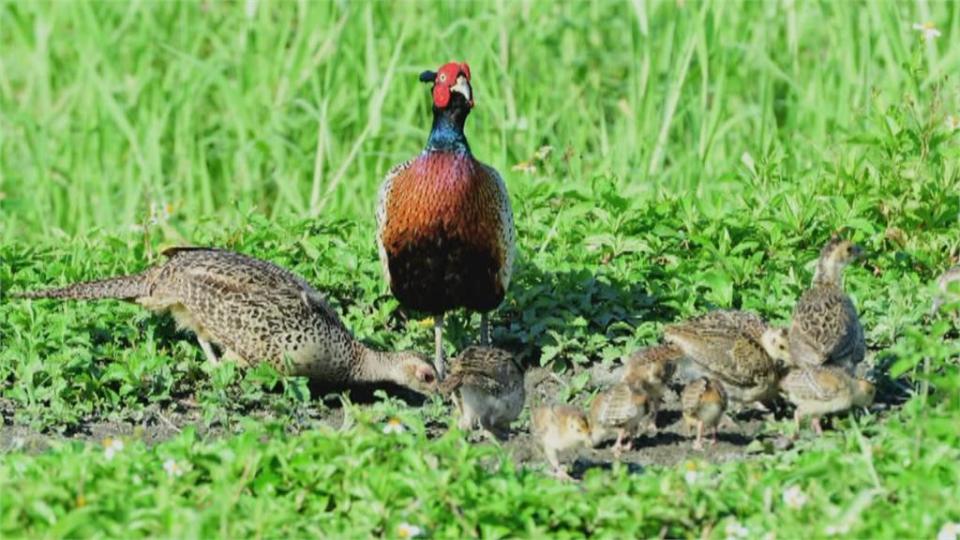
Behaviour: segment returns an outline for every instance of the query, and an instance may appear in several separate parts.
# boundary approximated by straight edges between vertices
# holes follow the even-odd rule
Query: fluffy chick
[[[805,366],[835,365],[843,367],[852,374],[856,365],[864,359],[866,349],[863,330],[853,303],[843,289],[842,274],[845,267],[862,255],[862,249],[847,240],[834,238],[822,249],[811,286],[801,297],[796,304],[789,333],[790,354],[795,364]]]
[[[542,445],[546,457],[552,468],[553,474],[562,479],[572,479],[569,475],[560,465],[558,454],[559,452],[591,444],[591,432],[589,422],[583,411],[575,407],[566,405],[539,406],[532,411],[532,432]]]
[[[625,383],[618,383],[599,393],[592,402],[589,412],[592,443],[597,447],[611,432],[616,432],[617,438],[613,450],[617,457],[624,450],[630,451],[632,445],[632,437],[636,435],[642,418],[646,417],[649,413],[648,397],[642,391],[638,391]]]
[[[776,396],[778,381],[790,360],[785,329],[773,327],[754,313],[735,310],[715,310],[694,318],[668,326],[664,332],[665,340],[679,348],[683,353],[684,368],[688,368],[698,376],[705,376],[723,383],[729,399],[743,404],[759,401],[768,401]]]
[[[782,379],[780,386],[785,398],[796,406],[794,417],[799,434],[801,418],[812,417],[811,425],[818,435],[822,434],[820,419],[823,415],[845,411],[854,406],[867,407],[872,404],[875,396],[875,386],[867,380],[853,378],[842,368],[834,366],[822,366],[818,367],[804,367],[793,369]]]
[[[459,427],[463,430],[472,430],[478,422],[480,427],[500,439],[505,439],[509,432],[509,426],[521,413],[525,399],[523,371],[510,352],[493,347],[471,346],[451,361],[449,374],[439,388],[445,396],[457,392],[456,402],[460,412]]]
[[[650,410],[650,429],[656,429],[657,416],[665,393],[667,384],[674,375],[677,361],[683,357],[682,349],[668,343],[640,349],[631,354],[626,361],[622,381],[635,391],[647,396],[647,404]]]
[[[697,435],[692,447],[697,450],[703,449],[703,435],[706,428],[712,429],[713,435],[713,444],[717,439],[717,428],[726,410],[727,404],[727,395],[722,383],[703,377],[692,381],[684,387],[681,397],[683,416],[688,432],[691,426],[696,426]]]

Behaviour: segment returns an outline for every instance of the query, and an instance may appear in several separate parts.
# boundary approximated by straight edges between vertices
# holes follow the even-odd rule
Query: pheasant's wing
[[[846,379],[835,371],[827,368],[798,368],[788,373],[781,382],[781,386],[794,400],[805,401],[826,401],[834,399],[848,389]]]
[[[687,324],[672,325],[665,332],[666,339],[681,348],[686,355],[702,368],[717,378],[729,383],[741,385],[752,385],[752,374],[762,366],[764,360],[770,361],[764,350],[754,341],[734,329],[726,327],[700,325],[697,320],[695,325]]]
[[[523,384],[522,371],[515,360],[514,355],[507,351],[492,347],[485,347],[473,346],[466,349],[453,361],[452,370],[462,374],[463,384],[474,386],[491,393],[499,393],[507,391]]]
[[[632,396],[630,390],[624,385],[616,385],[597,396],[591,408],[591,415],[594,421],[605,426],[621,426],[628,423],[637,417],[640,411]]]
[[[831,286],[816,286],[805,292],[796,306],[790,331],[791,354],[802,363],[817,365],[857,356],[858,349],[862,348],[863,334],[855,310],[849,298],[839,288]]]
[[[734,384],[746,386],[758,384],[764,380],[770,379],[777,369],[777,364],[766,352],[759,343],[746,336],[740,336],[735,341],[731,350],[730,362],[723,365],[724,369],[723,374],[726,380]]]
[[[242,254],[221,249],[200,247],[172,247],[162,253],[171,260],[164,268],[168,280],[202,280],[215,290],[231,291],[245,294],[251,297],[297,296],[308,309],[316,312],[327,322],[345,329],[339,316],[328,303],[323,295],[299,275],[272,263]]]
[[[499,239],[498,243],[504,251],[499,255],[502,262],[499,272],[499,279],[505,291],[508,287],[511,279],[516,252],[516,232],[511,203],[505,182],[497,170],[488,165],[482,164],[482,169],[494,184],[493,199],[492,203],[497,207],[499,217],[497,231]]]
[[[393,188],[394,180],[402,173],[409,168],[416,158],[398,164],[389,170],[382,183],[378,192],[377,203],[375,214],[376,222],[376,239],[379,257],[384,277],[388,285],[391,283],[388,257],[384,241],[384,233],[386,228],[388,216],[387,214],[390,197]]]
[[[239,355],[248,362],[276,359],[283,353],[273,338],[281,328],[286,333],[296,334],[308,330],[305,326],[313,323],[315,313],[306,306],[296,291],[275,290],[270,294],[251,293],[251,287],[231,277],[202,268],[194,268],[190,271],[180,273],[176,282],[158,283],[157,288],[168,298],[176,298],[187,314],[189,326],[199,333],[210,335],[215,342]]]
[[[685,323],[704,331],[724,332],[729,331],[740,331],[752,336],[761,334],[767,327],[767,323],[758,315],[752,312],[737,310],[713,310],[689,320]]]

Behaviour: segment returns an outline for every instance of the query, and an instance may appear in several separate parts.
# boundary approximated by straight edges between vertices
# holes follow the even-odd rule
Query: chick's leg
[[[704,424],[702,420],[697,420],[697,432],[696,439],[693,445],[693,450],[703,450],[703,444],[702,440],[703,438]]]
[[[820,436],[824,433],[823,432],[820,422],[820,416],[815,416],[817,417],[813,417],[811,423],[814,430],[817,435]]]
[[[573,480],[573,479],[560,464],[557,449],[550,446],[545,446],[544,450],[547,458],[547,460],[551,467],[551,471],[552,475],[561,480]]]
[[[649,421],[648,426],[648,430],[653,433],[656,433],[657,429],[658,429],[657,422],[659,411],[660,404],[659,399],[654,399],[651,404],[650,411]]]
[[[623,439],[624,431],[621,429],[617,429],[617,438],[612,448],[613,453],[615,457],[619,458],[622,452],[623,448]]]

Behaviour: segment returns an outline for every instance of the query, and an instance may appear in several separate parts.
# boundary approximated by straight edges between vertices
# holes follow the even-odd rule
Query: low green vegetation
[[[960,473],[960,346],[954,319],[929,313],[933,280],[960,255],[960,94],[958,88],[960,3],[827,2],[442,3],[0,3],[0,450],[0,537],[397,537],[410,526],[431,537],[501,536],[934,537],[960,519],[956,502]],[[869,413],[836,420],[827,435],[782,452],[760,445],[750,458],[716,465],[695,459],[677,466],[589,468],[578,485],[558,482],[497,446],[467,443],[438,398],[416,408],[384,395],[371,405],[312,394],[306,380],[282,377],[271,370],[206,365],[192,337],[132,304],[10,301],[6,292],[133,272],[159,260],[162,247],[180,243],[222,246],[289,267],[325,292],[349,328],[378,348],[432,350],[432,328],[415,314],[402,312],[382,282],[373,239],[373,203],[380,180],[388,167],[420,151],[429,125],[428,99],[415,74],[453,58],[471,62],[478,103],[466,129],[475,153],[505,174],[517,220],[520,261],[506,301],[494,316],[494,341],[562,377],[567,400],[589,384],[585,369],[657,340],[662,325],[716,307],[745,308],[786,323],[824,241],[839,232],[867,248],[870,257],[846,273],[846,286],[860,311],[880,385],[880,404]],[[478,322],[456,314],[449,322],[448,353],[473,340]],[[103,439],[92,425],[148,426]],[[942,33],[928,40],[911,26],[927,20]],[[402,433],[383,433],[391,417],[405,425]],[[787,422],[769,422],[769,433],[790,429]]]

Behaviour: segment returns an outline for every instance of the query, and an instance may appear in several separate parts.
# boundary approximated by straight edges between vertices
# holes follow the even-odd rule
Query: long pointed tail
[[[33,291],[25,291],[9,293],[12,297],[33,299],[46,298],[85,300],[90,299],[120,299],[129,300],[149,295],[149,286],[145,274],[136,274],[128,276],[121,276],[100,280],[78,283],[59,288],[48,289]]]

